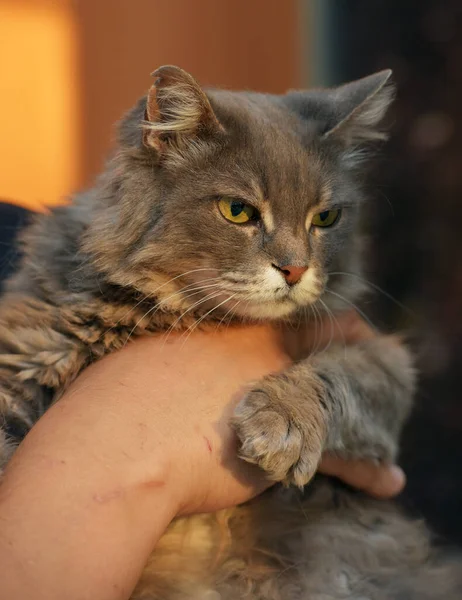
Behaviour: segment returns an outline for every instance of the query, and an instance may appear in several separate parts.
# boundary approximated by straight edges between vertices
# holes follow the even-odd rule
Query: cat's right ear
[[[188,141],[203,136],[213,135],[223,130],[214,112],[207,96],[193,77],[178,67],[174,66],[164,66],[154,71],[155,82],[148,92],[143,127],[143,142],[145,146],[160,153],[187,145]]]
[[[391,82],[392,71],[388,69],[351,82],[327,91],[327,96],[333,109],[332,116],[324,134],[325,138],[332,138],[336,137],[343,140],[347,145],[361,144],[367,142],[387,139],[386,133],[380,129],[380,125],[394,97],[395,88]]]

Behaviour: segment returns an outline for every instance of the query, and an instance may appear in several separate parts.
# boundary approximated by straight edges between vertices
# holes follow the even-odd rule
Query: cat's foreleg
[[[248,393],[236,410],[234,425],[241,444],[240,453],[245,460],[260,465],[273,480],[291,483],[301,486],[307,483],[316,470],[323,452],[329,450],[345,457],[390,461],[396,456],[399,435],[403,424],[410,411],[415,383],[415,374],[410,354],[394,336],[379,336],[373,339],[350,346],[334,346],[328,351],[305,359],[282,373],[266,377]]]

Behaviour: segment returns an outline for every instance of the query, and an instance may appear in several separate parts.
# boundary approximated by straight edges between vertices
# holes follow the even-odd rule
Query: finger
[[[333,342],[345,344],[353,344],[373,338],[378,334],[357,314],[355,310],[349,310],[336,315],[335,319],[327,315],[322,317],[322,319],[314,319],[304,325],[303,331],[285,332],[286,341],[299,350],[299,353],[307,353],[319,350]]]
[[[377,332],[359,316],[355,310],[351,310],[341,314],[337,318],[339,334],[337,335],[342,335],[346,342],[347,343],[355,343],[376,337]]]
[[[406,481],[405,475],[401,468],[395,465],[379,465],[365,461],[356,461],[344,460],[331,455],[325,455],[320,463],[319,471],[327,475],[337,477],[349,485],[363,491],[372,496],[385,499],[394,497],[402,491],[405,485]]]

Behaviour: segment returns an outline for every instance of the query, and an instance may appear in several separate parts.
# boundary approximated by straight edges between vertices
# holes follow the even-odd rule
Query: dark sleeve
[[[28,223],[31,213],[26,209],[10,203],[0,201],[0,294],[2,290],[2,284],[11,273],[15,267],[18,256],[15,241],[20,230]]]

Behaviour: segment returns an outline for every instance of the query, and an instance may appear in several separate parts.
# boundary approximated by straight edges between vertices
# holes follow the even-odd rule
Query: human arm
[[[192,512],[212,511],[248,500],[269,485],[262,473],[237,458],[235,438],[228,422],[235,404],[248,383],[268,373],[284,369],[288,361],[273,330],[266,326],[231,329],[214,334],[196,333],[186,341],[180,337],[141,339],[87,369],[57,404],[52,407],[30,432],[10,464],[0,488],[0,578],[3,592],[8,600],[23,600],[33,590],[35,600],[95,600],[119,600],[127,598],[156,542],[174,516]],[[332,460],[328,467],[348,480],[348,470]]]

